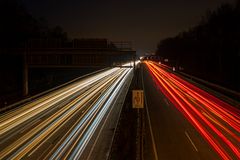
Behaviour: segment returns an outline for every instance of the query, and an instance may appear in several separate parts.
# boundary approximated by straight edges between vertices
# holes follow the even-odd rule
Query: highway
[[[201,159],[240,159],[240,110],[235,106],[233,106],[223,101],[211,94],[198,87],[169,71],[165,65],[149,61],[144,61],[142,64],[142,78],[146,101],[145,106],[147,114],[147,122],[146,122],[150,129],[148,141],[152,141],[151,146],[144,146],[149,150],[148,148],[152,148],[152,156],[155,159],[177,159],[181,160],[192,159],[196,160]]]
[[[133,73],[133,68],[122,68],[116,67],[93,75],[82,79],[50,93],[18,108],[2,114],[0,120],[0,159],[81,159],[83,153],[87,160],[92,155],[86,155],[85,149],[88,147],[89,143],[94,136],[96,131],[101,125],[107,114],[113,109],[116,97],[119,95],[126,82]],[[92,150],[89,154],[93,152]]]

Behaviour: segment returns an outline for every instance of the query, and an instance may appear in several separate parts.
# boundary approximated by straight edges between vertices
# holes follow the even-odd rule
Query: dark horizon
[[[54,26],[59,25],[67,32],[70,38],[106,38],[112,41],[119,41],[124,40],[129,41],[133,41],[134,47],[137,51],[137,54],[141,55],[147,53],[152,53],[156,51],[158,42],[166,38],[175,36],[180,32],[185,31],[198,24],[202,17],[206,14],[207,10],[214,10],[222,4],[225,3],[234,3],[236,0],[207,1],[209,0],[199,1],[193,1],[189,0],[184,3],[177,1],[132,1],[121,1],[115,2],[108,0],[99,2],[94,0],[90,1],[77,1],[73,0],[67,1],[48,1],[44,0],[39,2],[27,0],[21,0],[26,6],[30,13],[37,17],[44,17],[48,22],[50,26]]]

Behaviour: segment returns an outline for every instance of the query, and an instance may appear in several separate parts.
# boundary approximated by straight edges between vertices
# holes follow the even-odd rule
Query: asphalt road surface
[[[85,78],[67,86],[52,92],[25,105],[16,109],[10,111],[1,115],[0,120],[0,159],[83,159],[92,159],[92,157],[96,157],[103,159],[107,157],[107,152],[111,144],[111,139],[113,132],[110,127],[114,129],[121,106],[115,100],[120,96],[120,92],[127,92],[123,90],[129,82],[133,73],[131,68],[120,68],[116,67]],[[121,99],[125,97],[124,96],[119,98]],[[102,150],[98,148],[104,148]]]
[[[240,159],[240,122],[240,112],[237,108],[226,103],[211,95],[170,72],[162,65],[150,61],[142,63],[142,74],[145,97],[146,123],[149,129],[147,141],[151,141],[153,143],[146,143],[144,147],[148,152],[150,147],[152,151],[152,154],[145,154],[145,159],[184,160],[192,159],[190,160],[223,159]]]

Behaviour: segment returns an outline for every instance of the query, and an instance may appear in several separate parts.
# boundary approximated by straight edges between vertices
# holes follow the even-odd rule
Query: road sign
[[[143,90],[133,90],[132,93],[132,107],[135,108],[143,108],[144,106],[144,97]]]

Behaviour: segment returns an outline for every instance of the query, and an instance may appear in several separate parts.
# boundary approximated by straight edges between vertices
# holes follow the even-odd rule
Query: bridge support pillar
[[[28,96],[29,92],[28,83],[28,72],[27,57],[27,49],[24,53],[23,58],[23,96]]]

